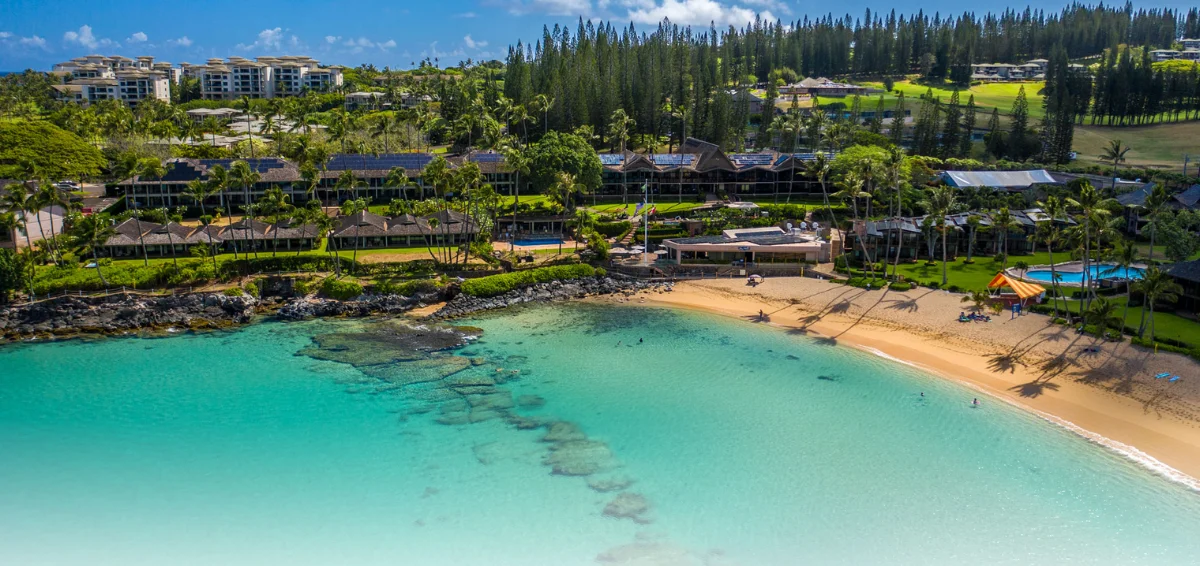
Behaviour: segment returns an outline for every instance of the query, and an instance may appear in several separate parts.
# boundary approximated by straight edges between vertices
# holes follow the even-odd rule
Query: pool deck
[[[1026,270],[1021,270],[1011,267],[1005,270],[1006,275],[1028,282],[1038,284],[1048,284],[1052,282],[1025,276],[1030,271],[1049,271],[1052,267],[1048,264],[1031,266]],[[1083,272],[1083,265],[1080,260],[1054,265],[1054,271],[1065,274],[1070,273],[1074,274]],[[1060,281],[1056,284],[1061,287],[1083,287],[1082,282]],[[1139,263],[1130,265],[1131,269],[1145,270],[1149,266]],[[1113,279],[1124,280],[1124,278],[1110,277],[1105,277],[1102,279]],[[1102,263],[1098,265],[1115,265],[1110,263]],[[1094,286],[1096,280],[1092,280]]]

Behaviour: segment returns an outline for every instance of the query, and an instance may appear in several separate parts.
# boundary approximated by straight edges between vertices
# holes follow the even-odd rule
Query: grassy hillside
[[[1021,86],[1025,86],[1030,118],[1041,118],[1043,114],[1042,97],[1039,93],[1043,86],[1041,82],[1031,83],[990,83],[974,86],[967,90],[960,91],[961,102],[965,104],[969,95],[974,95],[976,104],[981,115],[991,113],[992,108],[998,108],[1001,115],[1009,115],[1013,103]],[[902,81],[895,84],[885,100],[889,107],[894,106],[894,102],[896,91],[902,91],[905,95],[907,109],[915,111],[919,106],[919,97],[928,91],[929,87],[906,81]],[[942,88],[933,88],[933,93],[944,101],[948,101],[954,89]],[[880,82],[865,82],[860,84],[880,89],[884,88]],[[876,97],[870,97],[870,104],[864,103],[864,108],[874,108]],[[982,126],[986,121],[986,117],[982,117],[979,122]]]
[[[1182,123],[1129,127],[1076,126],[1073,148],[1079,153],[1079,161],[1095,163],[1111,139],[1120,139],[1123,144],[1132,148],[1127,155],[1126,165],[1171,168],[1181,171],[1185,152],[1193,155],[1190,169],[1194,171],[1196,162],[1200,161],[1200,121]]]

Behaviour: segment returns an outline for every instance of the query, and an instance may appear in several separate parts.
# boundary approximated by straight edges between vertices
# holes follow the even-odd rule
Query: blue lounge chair
[[[1173,383],[1181,379],[1180,376],[1179,376],[1175,375],[1177,376],[1172,376],[1169,380],[1169,382]]]
[[[1165,377],[1171,376],[1170,372],[1163,372],[1165,373],[1160,373],[1154,376],[1155,379],[1161,379]]]

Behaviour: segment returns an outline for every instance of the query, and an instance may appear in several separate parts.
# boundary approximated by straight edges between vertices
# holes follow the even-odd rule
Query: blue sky
[[[373,0],[335,1],[307,0],[239,1],[27,0],[2,0],[0,8],[0,70],[48,69],[53,63],[87,54],[152,55],[164,61],[201,63],[211,57],[305,54],[326,62],[353,66],[364,62],[404,69],[426,56],[436,57],[451,65],[462,59],[502,58],[508,44],[538,38],[544,24],[562,23],[574,25],[580,17],[638,24],[648,29],[666,16],[676,22],[707,27],[711,20],[722,26],[747,22],[757,14],[786,21],[807,15],[823,15],[831,3],[787,0],[443,0],[439,1]],[[914,10],[919,4],[862,0],[845,0],[836,4],[839,11],[859,17],[868,6],[877,11]],[[928,11],[962,11],[964,3],[951,0],[928,0],[918,6]],[[1000,10],[1013,3],[1000,0],[978,0],[968,4],[975,11]],[[1194,5],[1188,0],[1165,0],[1138,5],[1180,8]],[[1035,3],[1047,9],[1059,9],[1065,2]]]

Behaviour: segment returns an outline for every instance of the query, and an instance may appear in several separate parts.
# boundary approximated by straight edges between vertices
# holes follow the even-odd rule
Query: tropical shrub
[[[232,287],[223,291],[223,295],[230,297],[242,297],[245,293],[241,288],[237,287]]]
[[[363,294],[363,289],[362,285],[354,281],[330,277],[323,282],[321,288],[322,293],[331,298],[339,300],[348,300],[353,299]]]
[[[909,291],[912,287],[910,283],[904,282],[894,282],[889,285],[890,290],[901,291]]]
[[[572,264],[538,268],[466,280],[461,286],[462,292],[468,295],[478,297],[490,297],[500,295],[517,288],[555,280],[565,280],[596,276],[596,271],[592,266],[585,264]]]

